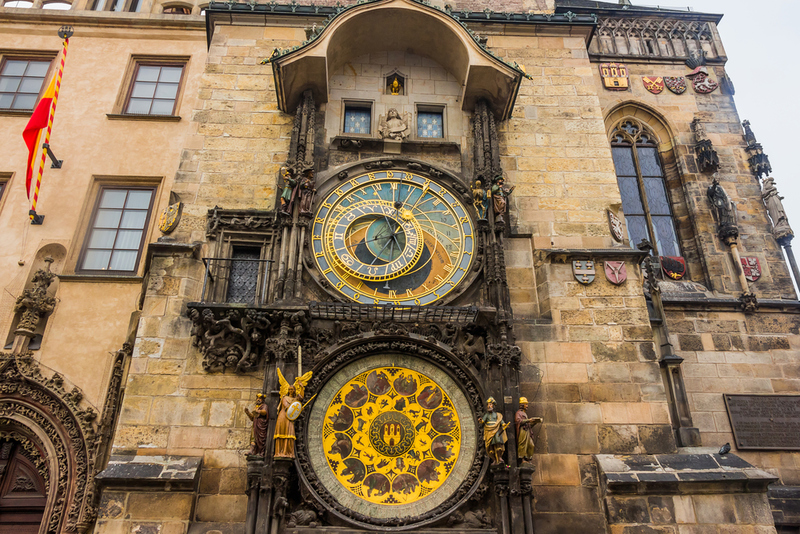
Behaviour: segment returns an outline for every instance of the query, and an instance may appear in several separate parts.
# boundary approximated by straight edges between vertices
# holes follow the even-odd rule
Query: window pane
[[[156,83],[149,83],[141,82],[137,81],[134,85],[131,95],[132,98],[152,98],[154,95],[156,87]]]
[[[171,115],[173,111],[174,107],[174,100],[153,100],[152,106],[150,114],[155,115]]]
[[[131,249],[138,250],[141,241],[142,231],[140,230],[120,230],[114,248],[117,249],[125,249],[129,250]]]
[[[16,98],[12,107],[14,109],[18,109],[29,110],[33,109],[36,103],[37,97],[37,93],[32,95],[18,95]]]
[[[418,137],[431,138],[443,138],[443,113],[423,112],[419,112],[417,121]]]
[[[612,153],[615,165],[616,174],[619,176],[636,176],[636,172],[632,155],[632,149],[628,147],[612,147]]]
[[[660,255],[669,256],[680,256],[680,254],[672,218],[668,216],[652,216],[654,229],[656,234],[656,244]]]
[[[153,82],[157,82],[161,68],[157,66],[147,66],[141,65],[139,67],[136,80],[139,81]]]
[[[259,269],[259,262],[254,260],[260,259],[260,249],[257,248],[234,246],[231,256],[230,269],[230,277],[228,283],[227,301],[242,303],[255,301],[258,281]]]
[[[135,99],[131,98],[125,113],[134,114],[148,114],[150,109],[151,100],[145,99]]]
[[[109,249],[113,248],[117,233],[116,230],[95,229],[92,232],[89,242],[89,248],[96,249]]]
[[[631,246],[634,248],[640,243],[642,239],[649,239],[649,234],[644,216],[626,216],[626,223]]]
[[[97,0],[95,5],[94,6],[93,10],[99,11],[103,11],[105,6],[106,0]]]
[[[118,228],[119,223],[122,212],[122,210],[99,209],[97,213],[96,222],[94,226],[97,228]]]
[[[177,83],[180,81],[182,72],[183,72],[183,67],[162,67],[159,82],[172,82]]]
[[[0,109],[7,109],[11,108],[14,98],[13,94],[0,94]]]
[[[371,110],[363,108],[346,108],[345,115],[345,133],[365,134],[369,134],[371,130]]]
[[[51,2],[53,3],[44,4],[43,9],[65,10],[69,10],[72,6],[68,3],[60,2]]]
[[[2,76],[0,79],[0,92],[15,92],[18,88],[22,79],[23,78],[18,77]]]
[[[111,250],[88,250],[83,263],[83,269],[92,270],[103,270],[107,269],[109,260],[111,256]]]
[[[155,98],[166,99],[174,99],[177,95],[178,84],[170,83],[159,83],[157,88],[155,92]]]
[[[638,180],[634,177],[618,177],[618,182],[623,205],[623,210],[626,215],[636,215],[644,213],[640,192],[638,186]]]
[[[658,159],[655,148],[645,148],[639,147],[638,151],[642,174],[642,176],[656,176],[660,177],[663,176]]]
[[[128,193],[128,190],[104,189],[102,197],[99,206],[102,208],[123,208],[125,205],[125,200]]]
[[[136,266],[136,259],[138,255],[138,251],[114,251],[110,264],[109,270],[118,271],[134,271]]]
[[[645,191],[647,196],[648,204],[650,209],[651,215],[670,215],[669,203],[665,192],[663,180],[660,178],[644,178]]]
[[[25,77],[19,87],[18,91],[22,93],[32,93],[38,95],[41,88],[43,82],[43,78],[33,78]]]
[[[25,72],[28,62],[26,61],[14,60],[10,60],[5,63],[2,74],[12,76],[22,76]],[[6,2],[5,6],[9,6]]]
[[[26,72],[26,76],[45,77],[47,73],[50,63],[49,61],[31,61],[28,66]]]
[[[121,228],[140,229],[144,228],[147,216],[147,211],[141,210],[142,211],[137,210],[133,211],[127,210],[123,214],[120,226]]]
[[[33,2],[26,0],[13,0],[3,4],[3,7],[29,8],[33,6]]]
[[[126,209],[149,209],[150,201],[153,192],[149,190],[129,190],[126,206],[125,204]]]

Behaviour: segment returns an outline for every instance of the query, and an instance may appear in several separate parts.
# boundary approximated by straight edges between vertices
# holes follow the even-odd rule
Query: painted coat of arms
[[[694,90],[699,94],[709,94],[718,88],[719,83],[709,78],[707,67],[701,65],[697,67],[690,73],[685,76],[693,80],[692,81]]]
[[[595,262],[590,260],[580,260],[572,262],[574,277],[581,283],[587,285],[593,282],[595,278]]]
[[[664,78],[660,77],[644,77],[642,78],[644,86],[650,93],[655,94],[660,94],[663,90],[665,86]]]
[[[661,256],[660,261],[663,271],[670,279],[679,280],[685,276],[686,272],[686,266],[684,258],[678,257]]]
[[[685,77],[664,77],[664,82],[667,88],[673,93],[678,95],[682,94],[687,90],[687,86]]]
[[[745,278],[749,281],[753,282],[757,281],[760,277],[762,273],[759,260],[755,257],[749,256],[741,257],[741,263]]]
[[[627,270],[624,261],[606,261],[604,264],[604,269],[606,277],[613,285],[620,285],[627,280]]]
[[[610,232],[613,239],[618,242],[622,242],[623,238],[623,228],[621,219],[609,209],[606,209],[607,213],[609,225]]]
[[[177,226],[180,220],[182,209],[182,202],[178,202],[167,207],[162,213],[159,222],[159,228],[163,233],[167,234],[173,231]]]
[[[619,63],[604,63],[599,66],[605,89],[613,90],[626,90],[629,86],[629,78],[627,68],[624,64]]]

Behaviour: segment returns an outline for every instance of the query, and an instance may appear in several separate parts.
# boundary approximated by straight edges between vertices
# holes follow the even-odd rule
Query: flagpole
[[[70,36],[74,33],[72,27],[65,26],[60,28],[58,34],[63,40],[61,59],[57,76],[52,105],[50,109],[49,118],[40,163],[35,189],[30,212],[30,217],[33,224],[42,224],[43,216],[37,215],[36,210],[39,192],[42,179],[44,166],[46,161],[50,138],[60,89],[68,46]]]

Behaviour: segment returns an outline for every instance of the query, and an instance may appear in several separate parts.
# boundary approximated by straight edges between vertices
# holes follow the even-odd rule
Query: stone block
[[[98,519],[122,519],[127,505],[127,498],[128,494],[123,492],[105,491],[102,495],[98,511]]]
[[[677,449],[673,432],[670,424],[662,424],[660,425],[639,425],[638,430],[640,441],[644,452],[651,454],[657,454],[674,453]]]
[[[694,495],[693,497],[695,511],[698,523],[725,524],[729,524],[736,523],[735,502],[733,495],[723,494],[725,495]]]
[[[673,498],[670,496],[651,496],[647,498],[648,506],[652,523],[657,524],[665,524],[676,523],[675,516],[675,512]]]
[[[537,486],[534,495],[534,512],[539,513],[601,513],[600,502],[595,489],[582,486]]]
[[[208,407],[206,401],[200,399],[196,399],[184,397],[161,397],[154,399],[150,414],[150,423],[160,425],[203,426],[208,415]]]
[[[533,514],[534,532],[543,533],[598,533],[607,531],[603,514],[543,514]]]
[[[622,497],[610,496],[605,499],[609,523],[650,523],[650,514],[647,499],[643,497]]]
[[[190,520],[194,497],[194,493],[162,492],[135,492],[130,494],[128,499],[127,516],[131,519]]]
[[[126,389],[126,395],[155,396],[174,395],[178,389],[177,381],[174,377],[166,376],[135,375],[129,377],[128,383]]]
[[[247,504],[247,495],[200,495],[197,500],[195,519],[199,521],[236,522],[243,522],[245,519]]]
[[[576,486],[580,484],[581,480],[578,456],[571,454],[561,454],[549,453],[551,454],[538,455],[538,475],[543,485],[565,485]]]
[[[696,516],[694,510],[694,503],[691,496],[687,495],[672,496],[674,515],[676,523],[693,524],[697,522]]]
[[[569,425],[560,425],[547,424],[548,452],[552,453],[573,454],[594,454],[599,452],[598,432],[597,425],[593,424]]]
[[[228,433],[225,429],[218,428],[196,427],[173,427],[170,432],[168,444],[170,448],[188,449],[221,449],[225,447],[227,441]]]
[[[567,404],[559,403],[556,407],[558,422],[561,423],[602,423],[602,416],[599,404],[583,403],[571,403]]]
[[[236,404],[232,401],[212,401],[210,404],[209,416],[208,421],[209,426],[229,427],[233,425],[235,417]]]

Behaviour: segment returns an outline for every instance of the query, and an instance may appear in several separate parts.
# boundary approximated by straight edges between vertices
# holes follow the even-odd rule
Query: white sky
[[[791,133],[800,127],[800,62],[798,58],[800,38],[796,23],[800,18],[800,0],[642,0],[632,0],[635,5],[658,5],[666,7],[690,7],[694,11],[724,14],[718,27],[728,58],[726,69],[736,88],[734,99],[741,119],[748,119],[759,143],[769,157],[778,190],[784,198],[784,206],[795,233],[800,236],[800,174],[792,165],[791,154],[800,154],[800,140]],[[794,248],[800,249],[800,237],[798,237]]]

